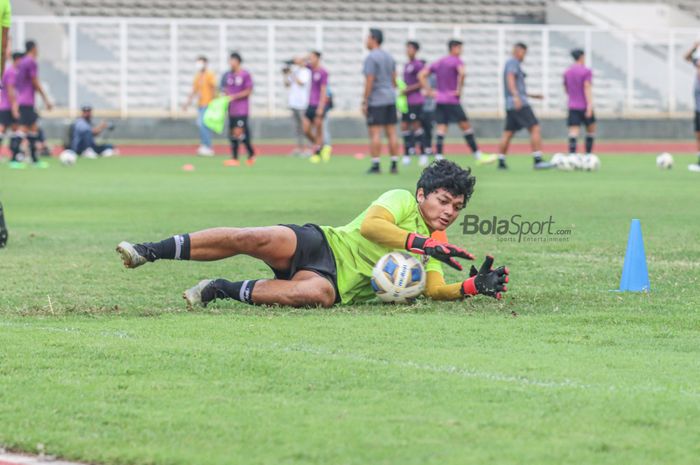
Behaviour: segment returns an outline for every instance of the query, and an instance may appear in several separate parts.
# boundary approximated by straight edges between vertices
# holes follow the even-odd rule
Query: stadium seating
[[[108,16],[99,21],[81,20],[78,25],[77,103],[90,102],[98,108],[117,110],[128,108],[129,113],[169,113],[176,109],[189,91],[196,57],[201,54],[209,56],[211,68],[219,74],[227,69],[227,55],[232,49],[243,53],[245,67],[253,74],[255,85],[252,104],[257,114],[281,114],[286,112],[286,91],[282,84],[281,71],[285,59],[313,49],[322,49],[324,64],[330,72],[330,84],[337,113],[358,114],[361,89],[361,67],[365,52],[363,42],[368,24],[348,21],[370,17],[380,20],[414,20],[428,17],[436,23],[383,23],[386,49],[393,54],[401,67],[405,59],[403,43],[411,36],[422,44],[421,56],[430,61],[446,54],[446,40],[457,35],[466,42],[464,54],[468,74],[464,97],[470,111],[493,114],[502,110],[502,67],[514,42],[523,40],[530,46],[525,65],[529,90],[547,95],[546,105],[534,104],[540,112],[562,112],[566,103],[560,75],[571,62],[569,51],[584,44],[583,33],[552,30],[549,35],[549,52],[543,57],[543,37],[541,29],[528,26],[504,29],[468,24],[472,22],[511,22],[521,20],[511,15],[514,10],[538,19],[544,2],[539,0],[509,0],[450,2],[441,0],[429,3],[414,1],[398,2],[391,0],[351,3],[334,0],[323,2],[309,0],[281,5],[279,0],[262,0],[255,3],[256,9],[241,9],[237,19],[270,18],[332,20],[349,20],[345,22],[212,23],[206,20],[196,23],[196,17],[226,17],[238,0],[115,0],[35,0],[59,14]],[[594,36],[592,60],[594,64],[596,106],[601,113],[622,114],[628,100],[624,40]],[[55,52],[42,48],[43,78],[61,106],[66,104],[69,63],[64,53],[67,46],[64,29],[57,29],[55,43],[64,42]],[[668,97],[663,80],[653,80],[639,71],[634,78],[634,110],[653,112],[668,107]],[[665,56],[664,42],[645,44],[637,66],[642,66],[650,55]],[[677,88],[690,88],[687,65],[678,59]],[[677,110],[689,110],[692,103],[686,93],[679,92]],[[164,17],[150,22],[143,17],[166,15],[174,18],[185,17],[191,21],[170,24]],[[126,47],[122,51],[120,21],[126,21]],[[603,53],[602,46],[613,43],[623,51]],[[124,57],[128,66],[123,73],[120,64]],[[677,41],[685,47],[686,37]],[[449,18],[451,24],[439,23]],[[458,18],[463,26],[455,27]]]
[[[682,10],[687,12],[693,15],[700,20],[700,3],[696,0],[676,0],[671,2],[677,6]]]
[[[545,18],[545,0],[469,0],[455,1],[440,0],[428,3],[417,0],[389,0],[346,2],[342,0],[305,0],[298,2],[290,2],[282,0],[263,0],[252,2],[244,0],[118,0],[114,1],[100,0],[38,0],[39,3],[49,8],[58,15],[84,16],[201,18],[323,20],[365,21],[370,17],[375,21],[425,21],[429,15],[431,22],[514,23],[543,23]]]

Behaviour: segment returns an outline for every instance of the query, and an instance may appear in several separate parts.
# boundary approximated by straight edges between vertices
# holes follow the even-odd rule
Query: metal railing
[[[362,86],[361,64],[366,54],[364,42],[370,23],[346,22],[318,22],[144,18],[26,16],[14,18],[11,34],[13,45],[32,38],[39,44],[40,76],[60,114],[75,114],[82,104],[90,103],[100,111],[126,117],[139,115],[177,117],[185,114],[180,107],[190,89],[196,55],[207,55],[215,72],[226,71],[230,50],[240,51],[255,83],[252,105],[254,115],[276,116],[286,113],[286,93],[281,75],[282,62],[293,55],[316,49],[323,51],[324,66],[329,70],[336,114],[359,115]],[[626,30],[576,26],[441,24],[392,22],[372,25],[384,29],[385,48],[393,54],[400,68],[405,60],[404,43],[410,38],[421,42],[421,56],[429,62],[445,54],[447,40],[456,36],[465,42],[464,59],[468,74],[463,95],[464,104],[473,115],[500,115],[504,113],[502,68],[514,42],[525,41],[529,47],[524,67],[529,91],[542,94],[543,100],[534,104],[542,115],[559,115],[565,111],[565,99],[561,82],[563,70],[570,64],[569,49],[576,47],[585,49],[588,63],[594,70],[594,95],[598,114],[632,117],[684,115],[693,110],[693,85],[697,73],[681,57],[698,33],[694,29]]]

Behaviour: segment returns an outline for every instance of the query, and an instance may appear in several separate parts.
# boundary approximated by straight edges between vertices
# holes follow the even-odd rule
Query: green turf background
[[[491,252],[512,270],[509,292],[502,302],[480,297],[466,302],[395,306],[369,305],[323,309],[254,308],[224,301],[196,313],[185,312],[180,293],[203,277],[254,278],[270,276],[267,268],[245,257],[214,263],[161,262],[135,270],[124,270],[113,248],[119,240],[151,240],[208,227],[312,222],[335,225],[345,224],[387,188],[414,188],[419,170],[414,164],[395,176],[365,177],[366,162],[345,157],[317,167],[293,158],[261,158],[255,167],[223,168],[222,159],[166,158],[121,158],[80,162],[76,167],[15,171],[0,164],[0,192],[11,234],[8,248],[0,250],[0,446],[33,453],[41,443],[50,455],[109,464],[563,464],[695,464],[700,456],[700,255],[700,177],[684,168],[694,157],[676,156],[676,168],[661,173],[650,156],[603,156],[600,173],[533,172],[528,157],[513,157],[509,173],[477,166],[477,189],[466,212],[505,218],[516,213],[533,220],[554,217],[557,226],[574,229],[570,241],[562,243],[502,243],[492,236],[464,236],[456,224],[447,234],[480,257]],[[649,294],[614,294],[620,277],[630,219],[641,219],[653,292]],[[182,172],[182,164],[195,163],[195,172]],[[449,280],[463,278],[450,269]]]

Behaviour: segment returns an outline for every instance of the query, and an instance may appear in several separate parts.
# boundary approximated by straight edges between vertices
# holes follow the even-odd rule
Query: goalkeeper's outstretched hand
[[[470,260],[474,260],[474,256],[464,249],[448,243],[442,243],[428,237],[413,233],[409,233],[405,247],[409,251],[413,253],[421,254],[430,256],[460,271],[464,268],[455,258],[462,258]]]
[[[472,266],[470,272],[470,278],[463,282],[461,290],[463,295],[475,295],[480,294],[490,296],[500,300],[503,293],[507,291],[506,283],[509,283],[509,271],[507,267],[502,266],[494,270],[492,267],[494,260],[494,256],[487,256],[484,261],[479,270],[477,271],[476,267]]]

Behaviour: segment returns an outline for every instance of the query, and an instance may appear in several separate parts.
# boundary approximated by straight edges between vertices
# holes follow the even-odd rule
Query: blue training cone
[[[650,291],[650,284],[647,267],[641,228],[640,219],[633,219],[631,223],[626,253],[623,268],[619,291],[646,292]]]

